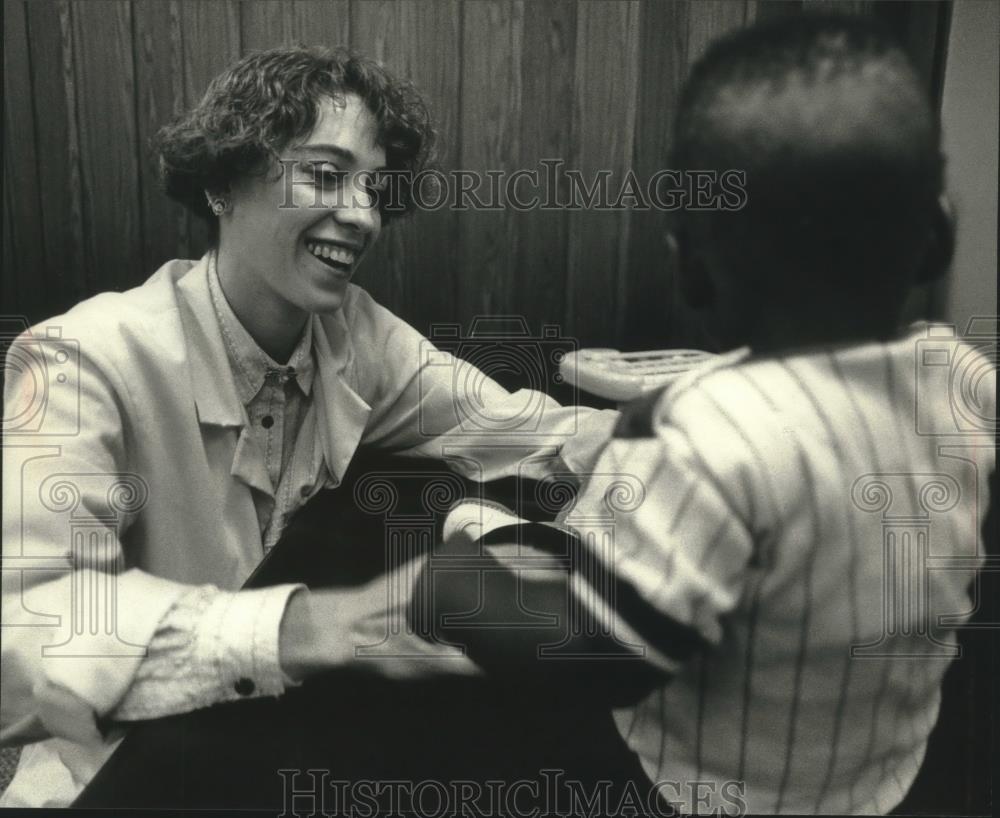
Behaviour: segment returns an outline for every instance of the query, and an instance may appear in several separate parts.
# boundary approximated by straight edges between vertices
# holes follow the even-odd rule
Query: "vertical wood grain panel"
[[[241,6],[240,21],[242,46],[246,51],[263,49],[282,44],[290,44],[296,40],[291,25],[291,11],[289,2],[243,2]]]
[[[354,281],[367,290],[374,298],[394,312],[412,321],[416,314],[405,292],[407,284],[407,264],[404,231],[408,225],[396,224],[386,228],[355,274]],[[399,61],[399,51],[406,36],[402,29],[401,8],[397,0],[375,0],[367,3],[350,3],[350,45],[352,49],[387,66],[394,60]]]
[[[803,10],[807,12],[815,11],[827,13],[837,13],[851,15],[866,15],[871,13],[874,5],[874,0],[802,0]]]
[[[184,78],[185,104],[191,106],[201,99],[210,80],[241,55],[240,5],[232,0],[216,0],[206,3],[199,0],[178,0],[184,49]]]
[[[542,159],[569,161],[571,157],[573,96],[575,78],[576,4],[572,2],[527,3],[524,10],[524,39],[521,71],[522,109],[520,140],[521,167],[539,172],[540,186],[544,184],[545,169],[539,164]],[[517,249],[514,261],[514,293],[517,311],[524,314],[533,332],[538,332],[543,324],[561,324],[565,316],[565,292],[567,284],[567,251],[569,215],[565,210],[544,210],[537,207],[526,212],[516,213]],[[517,195],[527,199],[533,193],[530,184],[522,183]],[[551,192],[566,200],[566,185],[562,184],[560,189]]]
[[[578,160],[575,164],[588,187],[593,185],[599,171],[610,171],[609,187],[613,201],[632,162],[634,139],[638,45],[638,2],[591,2],[578,6],[574,140]],[[585,345],[614,346],[622,331],[629,219],[629,210],[609,211],[587,209],[571,212],[567,297],[567,324]]]
[[[36,214],[41,224],[44,250],[44,273],[33,287],[48,290],[40,297],[45,303],[44,313],[49,315],[61,312],[94,291],[87,284],[84,256],[84,232],[79,140],[76,113],[77,87],[69,3],[59,2],[27,3],[28,34],[32,53],[32,92],[36,102],[35,149],[39,158],[37,179],[40,207]],[[21,293],[21,298],[32,299],[31,293]]]
[[[485,202],[492,197],[484,174],[488,171],[510,172],[518,166],[521,104],[521,65],[524,4],[519,0],[491,0],[487,2],[465,5],[462,38],[462,98],[461,169],[484,173],[480,196]],[[459,252],[459,313],[465,321],[479,314],[508,314],[515,310],[513,262],[517,238],[514,215],[507,207],[495,211],[473,210],[460,213]]]
[[[800,14],[802,10],[802,0],[748,0],[747,21],[763,21],[785,16]]]
[[[347,45],[349,37],[349,4],[347,0],[283,0],[279,2],[255,0],[242,2],[241,10],[242,45],[244,52],[289,44],[318,45],[333,47]]]
[[[411,80],[424,95],[439,134],[437,163],[446,170],[458,164],[456,145],[459,135],[459,90],[462,79],[459,63],[460,5],[452,0],[423,2],[407,1],[351,3],[351,46],[365,56],[380,61],[397,76]],[[417,212],[388,226],[357,274],[357,282],[374,296],[426,334],[432,322],[456,321],[457,215],[445,206],[437,210]]]
[[[145,271],[150,274],[164,262],[187,255],[190,248],[187,216],[184,207],[171,201],[162,191],[158,176],[156,159],[150,151],[150,141],[160,128],[185,110],[184,61],[179,8],[176,0],[153,2],[145,0],[134,3],[137,129],[139,142],[140,194],[145,238],[143,252]]]
[[[98,289],[124,289],[142,281],[145,276],[141,246],[140,206],[136,181],[138,177],[134,79],[132,57],[131,6],[123,0],[89,0],[72,6],[73,32],[76,40],[75,69],[79,85],[77,102],[80,136],[82,182],[84,194],[85,252],[89,280]],[[109,39],[119,46],[108,48]]]
[[[741,0],[699,0],[690,4],[687,52],[688,64],[693,64],[705,51],[713,40],[730,31],[744,26],[747,15],[747,4]]]
[[[669,169],[674,118],[682,82],[686,73],[688,10],[687,2],[671,3],[643,3],[640,25],[640,61],[635,150],[635,168],[643,189],[659,170]],[[652,207],[648,210],[636,210],[632,216],[625,312],[626,318],[621,344],[625,349],[655,349],[671,343],[678,336],[687,339],[688,334],[678,331],[675,306],[674,270],[669,266],[666,238],[674,214]]]
[[[17,206],[9,210],[4,221],[4,250],[19,261],[9,269],[5,279],[4,311],[12,304],[6,297],[8,290],[25,294],[20,302],[22,310],[34,317],[44,309],[44,289],[33,285],[42,277],[44,269],[43,236],[37,214],[41,212],[37,176],[37,159],[35,151],[34,114],[32,101],[30,59],[25,10],[22,3],[8,2],[4,5],[4,173],[5,203],[16,202]]]
[[[439,164],[446,169],[535,169],[542,158],[561,158],[591,181],[596,170],[612,170],[615,191],[631,166],[641,183],[666,162],[678,84],[690,63],[720,34],[754,20],[821,9],[876,15],[907,41],[932,90],[941,73],[948,8],[940,3],[878,5],[866,0],[699,0],[693,3],[531,2],[509,0],[464,4],[451,0],[328,0],[131,0],[7,0],[5,36],[6,202],[4,299],[37,319],[65,308],[98,289],[136,284],[168,257],[200,255],[207,239],[204,227],[161,194],[147,149],[150,137],[175,114],[198,101],[211,78],[246,50],[291,42],[350,45],[416,83],[428,99],[442,137]],[[475,313],[524,313],[531,326],[560,320],[585,343],[629,347],[698,343],[696,320],[678,303],[663,256],[667,215],[653,211],[456,213],[445,207],[391,226],[357,280],[424,332],[432,321],[468,321]],[[924,293],[910,310],[933,309],[933,298]]]
[[[179,0],[179,6],[184,59],[184,91],[185,107],[191,107],[203,96],[210,80],[239,57],[241,52],[240,11],[239,4],[230,0],[214,0],[208,3],[197,0]],[[187,255],[193,258],[201,257],[208,244],[208,227],[199,217],[187,215],[189,244]]]
[[[322,45],[330,47],[349,45],[349,35],[350,13],[348,0],[293,0],[291,11],[291,30],[294,37],[300,42],[311,45]]]
[[[4,316],[27,314],[28,302],[18,296],[18,266],[26,264],[15,250],[14,245],[15,228],[13,224],[12,215],[14,209],[6,164],[3,166],[3,225],[2,229],[3,261],[3,273],[0,277],[0,310]],[[45,316],[39,315],[37,320]]]

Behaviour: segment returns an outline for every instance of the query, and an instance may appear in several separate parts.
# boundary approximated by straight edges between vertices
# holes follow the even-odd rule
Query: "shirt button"
[[[261,419],[261,424],[266,430],[272,427],[274,423],[274,418],[270,415],[266,415]]]
[[[240,679],[235,683],[234,688],[235,692],[241,696],[246,697],[254,693],[256,686],[252,680],[244,677]]]

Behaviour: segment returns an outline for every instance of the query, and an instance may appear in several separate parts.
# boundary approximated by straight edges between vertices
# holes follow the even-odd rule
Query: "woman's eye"
[[[311,163],[310,170],[314,180],[325,189],[333,189],[342,185],[348,173],[326,163]]]

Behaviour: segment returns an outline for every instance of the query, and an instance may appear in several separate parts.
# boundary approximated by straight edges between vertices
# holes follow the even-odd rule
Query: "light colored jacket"
[[[170,261],[141,286],[123,293],[103,293],[22,335],[9,350],[5,390],[1,743],[30,743],[5,802],[30,794],[29,804],[64,805],[78,793],[116,745],[88,749],[73,741],[80,719],[111,712],[127,690],[158,623],[181,593],[194,584],[237,590],[263,557],[261,535],[244,464],[245,410],[238,398],[210,298],[205,261]],[[435,346],[353,284],[340,311],[312,318],[317,360],[315,452],[326,463],[312,492],[338,484],[360,444],[431,457],[456,456],[459,469],[477,479],[558,469],[585,470],[610,432],[616,414],[563,406],[528,390],[511,394],[487,377]],[[525,455],[547,451],[561,454],[524,466]],[[475,383],[475,395],[456,395],[456,385]],[[69,701],[50,695],[56,688],[72,693]]]

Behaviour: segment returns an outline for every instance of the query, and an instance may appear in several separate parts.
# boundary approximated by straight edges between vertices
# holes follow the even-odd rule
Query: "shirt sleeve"
[[[120,703],[110,714],[111,718],[124,721],[154,718],[193,710],[221,702],[261,696],[278,696],[295,683],[283,673],[279,661],[279,630],[288,600],[303,585],[282,585],[254,591],[225,592],[209,585],[195,587],[180,596],[161,621],[148,646],[148,652]]]
[[[698,650],[721,641],[723,617],[737,606],[745,586],[753,541],[738,500],[726,490],[726,477],[714,471],[679,428],[661,428],[655,437],[611,441],[601,457],[589,484],[563,521],[578,531],[587,557],[574,577],[574,592],[581,603],[602,626],[624,644],[640,648],[653,664],[670,673],[676,673],[680,665]]]
[[[376,355],[378,364],[369,368],[381,374],[372,421],[364,442],[405,454],[449,461],[455,469],[471,479],[486,481],[515,475],[538,479],[557,472],[588,473],[617,421],[618,412],[578,406],[563,406],[540,390],[545,386],[540,380],[548,364],[535,359],[547,352],[542,341],[536,347],[523,343],[496,354],[511,356],[510,367],[530,368],[536,389],[507,390],[473,363],[438,347],[390,312],[371,302],[366,325],[352,327],[352,336],[361,356]]]

